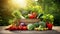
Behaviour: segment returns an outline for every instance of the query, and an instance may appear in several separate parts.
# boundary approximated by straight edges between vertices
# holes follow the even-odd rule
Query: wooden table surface
[[[60,34],[60,27],[55,26],[57,27],[53,27],[53,30],[43,31],[15,31],[3,30],[8,26],[0,26],[0,34]]]

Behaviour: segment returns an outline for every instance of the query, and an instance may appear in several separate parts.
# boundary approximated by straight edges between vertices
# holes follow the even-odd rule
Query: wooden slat
[[[39,22],[41,20],[39,19],[20,19],[20,22],[30,23]]]

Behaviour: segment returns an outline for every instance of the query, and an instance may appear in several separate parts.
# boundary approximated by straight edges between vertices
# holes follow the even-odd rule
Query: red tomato
[[[52,26],[54,26],[50,23],[48,24],[47,25],[48,29],[51,30],[52,30]]]
[[[17,30],[22,30],[23,27],[22,26],[18,26]]]
[[[23,26],[23,30],[27,30],[27,26]]]
[[[34,17],[32,14],[28,17],[31,19],[35,18]]]

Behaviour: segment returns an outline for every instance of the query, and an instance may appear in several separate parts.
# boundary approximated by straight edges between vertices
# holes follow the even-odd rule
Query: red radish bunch
[[[17,30],[17,27],[15,26],[11,26],[5,30],[12,30],[10,31]]]
[[[16,26],[18,27],[14,26],[11,26],[5,30],[9,30],[12,31],[17,30],[27,30],[27,26]]]
[[[31,13],[29,16],[30,19],[34,19],[34,17]]]
[[[20,26],[16,29],[19,30],[27,30],[27,26]]]
[[[37,15],[36,12],[31,13],[33,14],[28,14],[29,18],[32,19],[36,18]]]

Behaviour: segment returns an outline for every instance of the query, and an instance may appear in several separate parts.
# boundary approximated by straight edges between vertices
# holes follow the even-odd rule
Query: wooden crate
[[[39,19],[20,19],[19,22],[23,22],[29,24],[27,23],[32,23],[39,22],[41,20]]]

